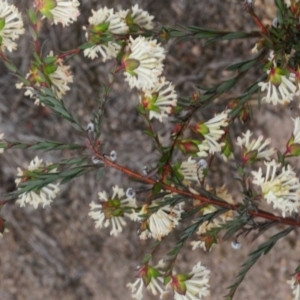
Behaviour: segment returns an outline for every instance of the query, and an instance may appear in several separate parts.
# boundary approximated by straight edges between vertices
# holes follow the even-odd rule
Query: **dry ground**
[[[7,205],[1,213],[7,220],[10,232],[0,241],[0,300],[50,300],[54,299],[73,300],[124,300],[131,299],[129,291],[125,287],[126,283],[134,280],[135,269],[150,244],[138,241],[135,224],[130,224],[120,238],[110,237],[107,230],[97,230],[88,215],[90,201],[97,199],[97,193],[104,189],[110,189],[113,184],[129,186],[128,178],[109,170],[103,181],[97,181],[94,173],[63,187],[58,199],[48,208],[35,210],[30,208],[21,209],[15,205]],[[44,25],[42,38],[46,40],[45,50],[63,51],[85,42],[81,28],[86,23],[91,9],[106,5],[127,8],[136,3],[155,16],[157,21],[163,24],[174,26],[182,24],[231,30],[250,30],[256,28],[243,6],[243,1],[233,0],[216,1],[176,0],[169,1],[153,0],[138,1],[130,0],[92,1],[84,0],[80,2],[82,13],[79,22],[66,29]],[[166,45],[168,52],[166,63],[165,76],[176,84],[177,91],[182,96],[186,96],[196,89],[197,84],[212,85],[231,75],[222,69],[230,63],[249,56],[255,41],[224,42],[204,48],[199,40],[178,45],[172,41]],[[14,77],[1,65],[0,74],[0,127],[11,140],[33,141],[43,139],[67,142],[84,142],[72,128],[45,110],[37,107],[19,91],[14,90]],[[107,112],[107,121],[104,125],[102,139],[105,143],[105,152],[114,149],[118,152],[118,161],[137,170],[155,161],[154,147],[143,133],[144,125],[135,110],[137,97],[123,82],[121,75],[111,94],[111,104]],[[236,300],[273,299],[277,300],[291,299],[289,287],[286,283],[298,262],[299,238],[294,233],[277,245],[266,258],[262,259],[249,273],[236,295]],[[200,259],[211,271],[212,299],[222,299],[227,287],[233,280],[238,271],[238,266],[244,262],[248,253],[266,238],[262,237],[252,244],[245,240],[240,251],[234,251],[228,243],[222,243],[209,254],[199,250],[192,253],[188,244],[179,259],[181,270],[188,271]],[[81,55],[69,61],[74,75],[74,84],[66,99],[67,104],[85,126],[90,121],[97,97],[101,91],[101,83],[107,79],[108,70],[112,67],[111,63],[102,64],[99,60],[91,61]],[[255,110],[255,121],[251,121],[250,126],[259,126],[257,133],[269,134],[274,138],[275,146],[282,148],[291,126],[290,116],[299,115],[299,109],[285,110],[263,107],[260,111]],[[13,150],[0,157],[0,198],[7,191],[12,189],[17,167],[26,165],[37,154],[29,151]],[[25,75],[30,61],[30,44],[26,38],[22,38],[19,50],[12,56]],[[257,1],[260,16],[268,23],[274,16],[273,1]],[[226,176],[231,170],[218,166],[215,170],[216,179],[231,186],[233,176]],[[76,154],[65,151],[61,153],[38,153],[43,159],[54,162],[62,157],[69,157]],[[160,136],[167,139],[169,127],[159,126]],[[162,253],[173,245],[177,236],[169,237]],[[30,1],[23,0],[14,2],[24,11]],[[211,116],[217,106],[208,109],[198,117]],[[144,299],[154,299],[149,294]],[[254,72],[247,80],[254,79]],[[235,128],[239,133],[242,128]]]

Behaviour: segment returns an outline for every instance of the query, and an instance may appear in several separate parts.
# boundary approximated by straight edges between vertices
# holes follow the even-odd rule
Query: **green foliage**
[[[39,93],[38,96],[42,103],[51,109],[54,113],[58,115],[64,119],[69,123],[77,130],[81,132],[85,132],[85,129],[81,127],[76,117],[70,113],[66,107],[65,106],[63,100],[62,101],[58,101],[53,95],[52,91],[50,89],[44,88],[42,90],[43,93]]]
[[[229,300],[233,299],[233,297],[238,287],[242,282],[247,273],[250,269],[257,261],[260,257],[262,255],[266,255],[274,246],[277,242],[279,240],[287,235],[295,228],[291,227],[290,227],[276,234],[271,237],[265,242],[258,246],[258,248],[254,251],[249,254],[249,257],[241,267],[240,273],[239,271],[236,281],[229,287],[229,292],[225,297]]]

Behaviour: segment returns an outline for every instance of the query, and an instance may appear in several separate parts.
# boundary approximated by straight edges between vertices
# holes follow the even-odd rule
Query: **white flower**
[[[136,25],[142,29],[150,30],[153,29],[154,25],[152,21],[155,17],[150,15],[149,14],[148,12],[143,10],[138,7],[138,4],[133,5],[130,12],[130,10],[124,10],[120,11],[117,13],[120,17],[120,18],[126,22],[129,27],[132,26]]]
[[[119,17],[117,13],[114,13],[113,9],[108,9],[107,6],[96,11],[92,10],[92,15],[89,19],[89,24],[92,25],[92,30],[97,33],[109,32],[115,34],[126,34],[128,31],[128,27],[123,20]]]
[[[53,62],[49,63],[44,62],[44,75],[48,76],[49,81],[45,82],[51,89],[55,98],[61,100],[62,98],[70,88],[68,84],[73,82],[73,78],[72,74],[70,70],[70,66],[65,66],[63,63],[63,59],[58,58],[54,56],[52,50],[45,60],[53,58]],[[39,74],[38,69],[33,65],[30,70],[26,75],[26,79],[28,79],[31,83],[37,87],[41,85],[40,83],[42,79]],[[25,96],[36,99],[36,105],[40,102],[31,86],[25,86],[26,91],[24,92]],[[16,84],[16,87],[19,89],[23,88],[24,85],[23,82]]]
[[[34,104],[36,105],[40,105],[40,100],[35,93],[33,88],[30,86],[26,86],[24,87],[24,83],[22,82],[20,82],[15,85],[17,89],[22,89],[23,87],[25,88],[25,90],[24,95],[36,100],[35,101]],[[29,73],[26,74],[26,79],[30,78],[32,74],[32,73],[30,70]],[[38,87],[40,87],[40,84],[37,82],[35,82],[35,86]]]
[[[284,155],[287,156],[290,154],[292,156],[299,156],[300,154],[300,118],[298,117],[294,119],[292,118],[293,123],[294,121],[294,128],[293,133],[286,144],[286,151]]]
[[[262,135],[257,138],[259,139],[252,139],[252,141],[250,141],[250,137],[251,137],[253,133],[252,134],[250,130],[247,130],[247,132],[242,134],[243,138],[238,137],[237,140],[237,144],[241,147],[243,151],[242,158],[243,163],[246,163],[248,161],[252,162],[252,161],[260,159],[270,160],[270,156],[271,156],[276,152],[275,148],[264,150],[270,143],[271,145],[271,138],[265,139]]]
[[[278,170],[281,165],[276,163],[274,159],[270,162],[264,162],[267,167],[265,178],[263,177],[261,168],[257,171],[252,171],[253,178],[253,183],[261,187],[263,196],[267,201],[268,204],[272,203],[274,208],[274,209],[279,208],[282,212],[283,218],[288,213],[298,212],[298,208],[300,205],[300,187],[299,178],[298,178],[290,165],[288,165],[277,175]]]
[[[266,82],[259,82],[258,84],[261,88],[262,93],[267,89],[267,95],[261,99],[268,103],[272,103],[273,105],[282,104],[286,104],[292,101],[296,93],[299,88],[297,83],[296,75],[288,70],[277,67],[276,59],[274,51],[270,51],[268,59],[273,65],[267,70],[268,77]]]
[[[85,37],[89,42],[93,44],[91,47],[84,50],[84,55],[92,59],[98,58],[98,52],[102,57],[104,62],[108,59],[115,58],[122,47],[115,41],[114,35],[126,34],[128,31],[128,27],[124,21],[118,15],[114,13],[113,9],[107,9],[107,6],[96,11],[92,10],[92,15],[89,19],[90,26],[88,28],[84,27],[86,31]]]
[[[201,248],[206,251],[211,250],[213,245],[218,241],[215,238],[206,234],[209,231],[214,228],[219,227],[227,221],[232,219],[233,214],[233,210],[229,210],[224,213],[220,215],[209,221],[206,221],[201,224],[197,230],[198,240],[190,242],[192,246],[192,250],[199,248]],[[207,185],[206,189],[208,192],[216,194],[216,196],[220,198],[228,203],[233,204],[234,202],[232,196],[228,192],[224,184],[222,187],[218,188],[215,191]],[[212,205],[206,205],[201,211],[203,215],[213,213],[217,211],[216,207]],[[191,192],[195,193],[192,189]]]
[[[209,286],[210,271],[199,262],[198,264],[193,267],[192,271],[188,274],[184,274],[172,275],[172,278],[170,284],[173,288],[175,293],[174,298],[176,300],[199,300],[206,296],[210,295]]]
[[[183,205],[178,205],[174,206],[166,205],[157,209],[155,212],[151,212],[159,206],[159,202],[154,200],[150,206],[146,205],[143,206],[139,214],[142,215],[149,213],[150,215],[146,220],[148,229],[141,232],[140,237],[142,239],[150,238],[151,237],[155,239],[160,240],[165,236],[169,234],[179,223],[181,219],[181,214],[183,211],[181,207]],[[142,218],[140,215],[139,219],[142,220]]]
[[[68,84],[73,82],[73,78],[72,74],[70,70],[70,66],[67,66],[63,65],[63,60],[61,59],[57,59],[56,62],[56,66],[57,66],[56,70],[52,73],[48,74],[51,82],[51,88],[53,92],[55,97],[59,99],[63,99],[62,98],[70,88]]]
[[[117,185],[113,187],[113,194],[111,198],[108,198],[106,192],[99,192],[100,204],[96,204],[94,201],[90,203],[90,211],[88,215],[95,221],[95,228],[101,227],[99,228],[107,227],[111,225],[112,227],[110,234],[115,236],[119,235],[122,231],[122,227],[126,225],[125,216],[131,218],[131,214],[134,213],[134,209],[136,206],[136,199],[133,197],[126,197],[124,190],[120,188]]]
[[[59,192],[59,184],[53,184],[51,183],[37,191],[34,190],[32,191],[20,194],[16,202],[23,208],[27,203],[31,205],[36,209],[40,203],[44,207],[50,204]],[[36,172],[41,171],[45,172],[45,166],[42,159],[36,157],[29,163],[28,170],[24,171],[19,168],[18,169],[17,179],[15,181],[17,186],[26,181],[30,180],[31,173],[35,171]],[[53,169],[49,172],[56,172],[56,169]]]
[[[163,61],[165,57],[165,52],[163,48],[158,44],[156,40],[147,39],[147,38],[140,36],[134,39],[130,36],[130,41],[127,48],[127,54],[126,52],[122,59],[122,64],[124,68],[125,79],[129,84],[131,88],[135,87],[144,91],[146,90],[153,89],[158,81],[161,74],[163,70]]]
[[[204,123],[199,123],[191,127],[194,131],[199,133],[205,138],[200,145],[199,143],[199,152],[196,154],[199,156],[203,154],[203,152],[207,151],[211,154],[218,152],[220,152],[224,142],[219,142],[219,141],[226,131],[220,128],[228,126],[229,117],[228,115],[231,110],[226,110],[221,113],[215,115],[215,117]]]
[[[200,225],[197,232],[198,238],[197,240],[189,242],[192,247],[192,250],[196,250],[197,248],[201,248],[205,251],[209,251],[211,250],[213,245],[217,243],[217,241],[214,237],[210,236],[209,237],[206,233],[212,229],[215,228],[219,227],[227,221],[231,219],[232,219],[232,211],[227,211],[229,212],[225,213],[218,217],[213,219],[214,220],[204,222]],[[212,206],[208,206],[203,209],[203,214],[207,214],[215,212],[217,210],[216,208]]]
[[[161,299],[165,298],[163,297],[169,292],[165,290],[160,286],[163,284],[163,278],[158,270],[158,269],[163,267],[164,265],[163,261],[161,260],[157,265],[153,267],[149,265],[146,265],[142,267],[139,271],[138,277],[134,283],[129,283],[125,286],[131,289],[132,297],[137,300],[141,300],[143,297],[143,290],[145,286],[145,282],[149,282],[146,288],[151,291],[154,296],[156,296],[160,293],[160,299]]]
[[[62,23],[63,26],[67,26],[77,20],[77,19],[80,14],[79,10],[77,8],[80,4],[78,0],[71,0],[67,1],[63,0],[56,0],[56,7],[50,11],[53,16],[53,20],[54,24]]]
[[[10,231],[6,228],[5,227],[3,234],[1,231],[0,234],[0,238],[3,238],[4,233],[8,233]]]
[[[262,93],[267,89],[267,95],[261,99],[268,103],[272,103],[273,105],[290,103],[293,99],[295,95],[297,90],[297,86],[295,84],[295,74],[291,73],[288,75],[282,75],[278,73],[277,68],[272,68],[267,71],[268,77],[267,82],[259,82],[258,84],[261,88]]]
[[[290,0],[284,0],[284,1],[288,8],[289,7],[291,6],[291,2],[293,2]],[[296,3],[300,1],[298,0],[294,0],[292,1]]]
[[[34,0],[34,5],[43,15],[51,20],[55,24],[62,23],[63,26],[67,26],[75,22],[80,14],[78,7],[80,4],[78,0]]]
[[[0,0],[0,41],[1,51],[4,51],[6,49],[11,52],[17,49],[17,45],[14,41],[22,34],[25,32],[22,19],[21,14],[15,6],[7,3],[8,2],[4,0]]]
[[[104,62],[109,59],[114,58],[116,57],[121,48],[117,43],[109,41],[106,45],[104,44],[94,45],[84,50],[84,55],[92,59],[92,60],[98,57],[98,53],[101,55]]]
[[[140,276],[134,283],[129,283],[125,286],[131,289],[132,297],[134,299],[140,300],[143,299],[143,291],[144,285],[143,280]]]
[[[254,47],[251,49],[251,52],[254,53],[258,53],[260,45],[260,43],[255,43]]]
[[[159,81],[155,85],[152,89],[146,89],[140,94],[139,99],[140,102],[145,109],[149,110],[149,118],[152,119],[153,117],[159,119],[162,123],[162,119],[172,112],[172,107],[175,107],[177,104],[177,95],[173,85],[168,81],[166,81],[164,77],[161,77]]]
[[[151,277],[151,281],[149,283],[147,287],[147,290],[151,290],[152,294],[157,297],[158,293],[160,294],[160,299],[163,299],[164,297],[168,292],[166,291],[160,286],[163,282],[163,278],[162,277],[154,278],[156,277]],[[134,283],[129,283],[125,286],[131,289],[132,297],[134,299],[140,300],[143,299],[143,290],[145,286],[143,279],[143,278],[139,277]]]
[[[288,7],[292,6],[291,5],[291,0],[284,0],[284,2],[287,6]]]
[[[295,277],[294,275],[294,277],[286,282],[289,284],[290,284],[292,291],[293,297],[294,295],[293,300],[300,300],[300,289],[299,278],[297,278],[297,282]],[[295,275],[298,277],[299,277],[299,274]]]
[[[200,181],[203,177],[203,174],[202,169],[203,169],[199,163],[191,157],[189,157],[187,161],[183,161],[180,166],[178,170],[179,173],[184,177],[184,181],[185,183],[190,185],[191,183],[189,182],[194,181],[198,183],[199,183],[199,179]],[[202,165],[202,160],[201,163]]]
[[[300,143],[300,117],[298,117],[294,119],[291,120],[295,123],[294,124],[293,136],[294,138],[293,143]]]

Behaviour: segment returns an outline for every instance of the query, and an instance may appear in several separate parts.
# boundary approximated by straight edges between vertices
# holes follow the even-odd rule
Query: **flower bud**
[[[243,146],[242,161],[243,165],[247,163],[248,162],[254,162],[257,156],[258,152],[258,150],[254,149],[256,150],[246,151],[248,150],[244,147]]]
[[[200,169],[204,169],[208,167],[208,164],[206,160],[204,159],[200,159],[198,163]]]
[[[179,148],[184,154],[195,154],[199,152],[199,150],[198,146],[200,143],[199,141],[195,140],[178,140],[176,144]]]
[[[90,122],[87,127],[87,130],[89,133],[94,132],[94,124],[91,122]]]
[[[171,138],[174,139],[181,130],[183,125],[181,124],[176,124],[173,128],[171,132]]]
[[[92,159],[93,164],[98,164],[102,161],[99,159],[95,156],[93,156]]]
[[[294,156],[299,156],[300,154],[300,144],[296,143],[294,144],[290,145],[292,146],[287,146],[287,148],[286,153],[287,153]]]
[[[111,161],[113,162],[116,161],[117,157],[117,154],[115,150],[113,150],[110,152],[110,156],[109,156]]]
[[[196,133],[200,133],[202,135],[208,134],[210,131],[208,127],[209,126],[207,126],[203,123],[198,123],[189,127]]]
[[[132,188],[128,188],[126,191],[126,197],[130,198],[134,198],[136,194]]]
[[[237,241],[233,241],[232,243],[231,241],[231,245],[234,250],[239,250],[240,249],[242,245],[238,242]]]
[[[143,168],[143,174],[146,175],[148,174],[148,168],[149,167],[145,166]]]
[[[140,65],[140,61],[136,59],[132,58],[127,58],[124,56],[122,61],[122,65],[127,72],[133,75],[135,75],[134,70],[138,68]]]

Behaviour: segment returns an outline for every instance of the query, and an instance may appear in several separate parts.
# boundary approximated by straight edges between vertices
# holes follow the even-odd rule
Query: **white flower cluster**
[[[174,300],[200,300],[209,295],[210,295],[209,284],[210,275],[210,271],[199,262],[193,268],[191,272],[187,274],[183,274],[173,275],[171,280],[169,286],[174,289],[175,294],[174,296]]]
[[[265,176],[263,176],[262,170],[260,167],[258,171],[252,171],[253,179],[253,184],[260,186],[262,191],[262,195],[267,202],[273,204],[274,209],[280,209],[282,212],[282,216],[285,217],[287,213],[292,214],[293,212],[297,213],[300,205],[300,184],[298,176],[295,173],[290,165],[287,165],[284,169],[283,167],[278,175],[281,165],[274,160],[270,162],[264,162],[267,168]]]
[[[108,227],[111,226],[112,228],[110,234],[114,236],[118,236],[122,232],[122,228],[126,225],[125,216],[132,220],[136,220],[135,208],[137,207],[136,200],[134,196],[128,197],[127,196],[122,188],[119,188],[117,185],[113,187],[113,193],[111,197],[108,197],[105,191],[98,194],[99,195],[100,203],[91,202],[89,215],[95,222],[95,227],[98,228]]]
[[[242,149],[242,161],[243,163],[247,163],[248,161],[253,162],[253,161],[261,159],[270,160],[270,157],[276,152],[276,148],[265,149],[267,146],[271,144],[271,138],[265,139],[262,135],[257,138],[259,139],[254,139],[250,140],[250,139],[253,134],[250,130],[247,130],[247,132],[242,134],[243,136],[242,138],[240,137],[237,138],[237,145],[241,147]]]
[[[45,0],[34,0],[33,5],[36,9],[42,13],[44,17],[50,19],[52,23],[56,24],[60,23],[64,26],[67,26],[75,22],[80,14],[78,8],[80,4],[78,0],[57,0],[53,1]]]
[[[292,1],[296,3],[300,1],[298,0],[284,0],[284,2],[287,6],[288,7],[292,6],[291,5]]]
[[[208,231],[214,228],[219,227],[227,221],[233,219],[233,211],[229,210],[210,221],[203,222],[199,227],[196,233],[198,237],[198,239],[194,241],[191,241],[192,251],[198,248],[202,248],[205,251],[211,251],[213,244],[217,242],[213,237],[205,235]],[[221,187],[216,189],[215,194],[221,199],[222,199],[228,203],[233,204],[234,202],[232,197],[227,191],[226,186]],[[208,205],[201,210],[203,215],[213,213],[217,211],[216,207],[212,205]],[[211,188],[207,185],[206,190],[210,192],[213,192]]]
[[[165,57],[165,51],[155,39],[147,38],[143,36],[136,36],[136,32],[153,29],[154,25],[152,21],[154,17],[147,12],[139,8],[137,4],[129,10],[123,10],[116,12],[112,9],[105,7],[96,11],[92,11],[92,17],[89,18],[89,26],[85,27],[88,46],[84,51],[84,55],[92,59],[98,58],[99,53],[102,57],[103,61],[117,57],[119,53],[122,55],[121,62],[124,71],[125,79],[131,88],[137,88],[140,93],[139,100],[144,109],[149,111],[149,119],[157,118],[160,122],[172,112],[172,108],[177,105],[177,95],[172,84],[161,76],[163,71],[163,61]],[[130,33],[135,33],[134,38]]]
[[[154,296],[160,295],[160,299],[163,299],[168,292],[167,290],[162,287],[163,283],[163,278],[160,269],[163,268],[165,265],[162,259],[156,266],[146,265],[140,268],[136,281],[133,283],[129,283],[125,286],[131,290],[133,300],[134,299],[139,300],[143,299],[143,294],[145,286],[145,282],[147,282],[146,288],[151,291]]]
[[[270,54],[269,59],[272,63],[269,69],[266,71],[268,76],[266,82],[259,82],[258,84],[261,88],[261,92],[267,91],[267,95],[262,98],[262,100],[268,103],[272,103],[273,105],[282,104],[286,104],[290,103],[293,99],[295,95],[299,95],[299,84],[297,83],[295,74],[286,69],[282,69],[278,67],[275,58],[273,51]]]
[[[184,179],[183,183],[187,184],[185,185],[189,185],[192,183],[190,182],[195,182],[199,184],[203,177],[203,170],[207,165],[205,164],[206,162],[205,160],[201,160],[198,162],[190,156],[187,161],[183,161],[180,166],[178,170],[178,172],[182,175]],[[204,167],[203,166],[204,163]]]
[[[142,266],[139,270],[138,277],[134,283],[128,283],[127,286],[131,291],[133,299],[142,300],[143,298],[144,287],[151,291],[154,296],[160,295],[160,299],[164,299],[168,292],[167,288],[170,288],[174,291],[174,300],[200,300],[204,297],[210,295],[209,286],[210,271],[199,262],[193,267],[192,271],[187,274],[183,273],[179,274],[173,274],[170,276],[170,280],[167,286],[162,287],[164,284],[163,270],[165,266],[164,262],[160,261],[155,267],[148,264]]]
[[[67,85],[73,82],[73,76],[70,70],[70,66],[63,65],[63,59],[57,58],[53,56],[53,52],[51,51],[46,59],[51,57],[55,60],[49,65],[45,64],[44,65],[45,72],[48,79],[47,83],[49,84],[54,96],[57,100],[61,100],[66,93],[71,88]],[[27,79],[31,82],[33,86],[38,87],[40,86],[41,78],[38,71],[35,66],[32,66],[30,70],[26,75],[26,79]],[[26,89],[24,95],[36,99],[35,105],[40,103],[40,101],[35,94],[33,87],[29,86],[24,86],[23,82],[15,84],[17,88],[20,89],[24,87]],[[47,72],[48,69],[52,71]]]
[[[129,10],[123,10],[116,12],[112,9],[108,9],[107,6],[96,11],[92,10],[92,15],[89,19],[89,26],[84,28],[86,31],[86,38],[88,42],[92,44],[92,46],[84,50],[84,55],[93,59],[97,58],[99,53],[105,62],[108,59],[115,58],[121,49],[120,43],[118,43],[117,37],[121,35],[125,35],[130,33],[130,27],[134,25],[141,29],[152,29],[153,25],[152,21],[154,17],[149,15],[149,13],[139,8],[137,4]]]
[[[44,207],[50,204],[57,195],[59,191],[59,184],[54,184],[50,183],[39,190],[38,191],[34,190],[24,193],[20,194],[16,202],[22,207],[28,204],[32,205],[36,209],[40,203]],[[46,168],[47,167],[43,164],[43,160],[36,157],[30,162],[27,170],[23,170],[19,168],[16,170],[18,171],[17,178],[15,181],[17,186],[26,181],[29,181],[32,175],[31,174],[35,172],[45,172]],[[52,169],[51,172],[56,172],[56,169]]]
[[[299,274],[295,274],[297,275],[295,276],[291,279],[286,282],[290,285],[290,286],[292,290],[292,293],[294,297],[293,296],[293,300],[300,300],[300,289],[299,278]]]
[[[143,239],[152,238],[160,240],[165,236],[169,234],[176,226],[178,226],[181,219],[181,215],[183,211],[182,204],[176,205],[174,206],[166,205],[159,207],[160,202],[164,200],[162,199],[156,200],[151,203],[151,205],[144,205],[138,215],[139,220],[143,222],[144,230],[140,232],[140,238]],[[149,214],[145,220],[143,216],[146,215]]]
[[[84,55],[92,59],[98,58],[98,53],[102,55],[103,61],[106,61],[107,59],[116,58],[119,51],[120,51],[121,47],[109,34],[116,35],[126,34],[128,31],[128,27],[124,21],[123,22],[116,12],[115,14],[113,9],[108,9],[105,7],[96,11],[92,10],[92,15],[89,19],[89,24],[90,24],[88,28],[84,27],[86,31],[85,35],[88,42],[92,43],[92,46],[84,50]]]
[[[300,151],[300,117],[298,117],[294,119],[292,118],[293,123],[294,121],[294,129],[292,134],[290,138],[287,143],[286,148],[286,153],[284,154],[289,155],[289,154],[294,155],[299,155]]]
[[[5,0],[0,0],[0,43],[1,51],[7,50],[11,52],[17,49],[17,45],[14,40],[18,39],[20,35],[24,33],[25,31],[21,14],[15,6],[10,4]]]
[[[203,137],[203,141],[198,144],[198,151],[197,155],[200,157],[204,157],[208,155],[208,153],[213,154],[220,152],[225,144],[224,142],[219,140],[224,136],[225,132],[224,128],[228,126],[230,109],[228,109],[216,115],[213,118],[206,122],[202,123],[198,123],[195,125],[190,126],[195,132],[200,134]]]

